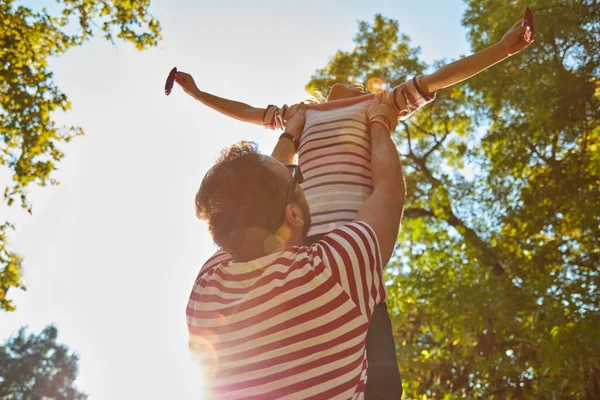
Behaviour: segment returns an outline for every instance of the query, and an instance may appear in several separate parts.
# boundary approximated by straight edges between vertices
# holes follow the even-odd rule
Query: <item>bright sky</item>
[[[66,155],[55,176],[62,182],[58,187],[32,189],[33,217],[16,208],[0,207],[0,222],[8,218],[18,225],[10,237],[12,248],[25,257],[23,271],[27,292],[11,290],[10,295],[19,308],[15,313],[0,313],[0,339],[5,339],[26,324],[36,333],[52,322],[59,328],[59,340],[80,355],[78,385],[92,400],[145,399],[201,399],[202,379],[188,352],[185,307],[196,273],[214,249],[203,223],[195,219],[193,198],[202,178],[222,147],[245,138],[258,142],[263,152],[270,153],[278,134],[230,120],[192,100],[177,87],[169,98],[163,94],[164,80],[172,66],[193,74],[199,89],[259,106],[297,102],[307,97],[304,88],[314,70],[323,67],[338,49],[351,49],[359,20],[371,21],[376,13],[399,20],[400,29],[422,48],[422,58],[428,62],[469,53],[465,29],[459,24],[465,7],[461,0],[386,1],[382,2],[340,0],[291,2],[271,1],[156,1],[151,10],[163,25],[163,39],[157,48],[138,53],[131,45],[94,40],[50,62],[57,84],[69,97],[73,110],[56,117],[63,123],[82,126],[87,133],[63,148]],[[0,187],[4,187],[10,174],[0,169]]]

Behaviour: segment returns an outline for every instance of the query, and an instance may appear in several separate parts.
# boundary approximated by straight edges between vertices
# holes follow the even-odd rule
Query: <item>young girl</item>
[[[309,233],[309,243],[315,242],[337,227],[353,220],[360,206],[372,192],[370,168],[370,142],[367,128],[366,111],[374,96],[360,87],[334,84],[325,103],[307,105],[304,130],[299,138],[281,135],[293,141],[298,155],[298,164],[304,177],[303,187],[310,209],[312,224]],[[463,81],[469,78],[527,47],[534,39],[526,40],[523,20],[518,20],[499,42],[477,53],[449,64],[428,75],[417,76],[398,86],[384,91],[383,101],[395,108],[399,119],[404,120],[419,108],[433,100],[437,91]],[[397,365],[394,341],[389,317],[385,303],[381,303],[372,315],[367,341],[367,353],[369,365],[366,394],[367,398],[400,398],[402,390]],[[190,74],[177,72],[176,81],[186,93],[207,106],[223,114],[242,121],[260,125],[270,129],[283,129],[294,106],[256,108],[244,103],[222,98],[199,90]],[[201,269],[199,277],[204,269],[232,259],[226,254],[218,251]],[[195,302],[190,298],[187,310],[189,331],[193,335],[193,320]],[[293,163],[292,158],[279,160],[285,163]]]

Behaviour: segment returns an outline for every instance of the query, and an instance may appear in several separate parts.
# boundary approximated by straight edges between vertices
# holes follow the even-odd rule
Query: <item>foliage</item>
[[[409,398],[572,398],[591,399],[600,397],[600,299],[598,294],[600,255],[600,106],[600,56],[597,50],[600,27],[600,9],[595,1],[543,0],[507,3],[503,0],[470,0],[463,20],[475,51],[497,42],[529,5],[537,18],[538,38],[532,47],[461,85],[439,92],[435,101],[400,125],[395,135],[402,157],[408,188],[405,218],[394,260],[388,265],[389,297],[405,394]],[[392,87],[426,69],[406,35],[401,35],[397,22],[377,15],[372,25],[361,21],[353,50],[336,54],[325,68],[318,70],[306,88],[324,90],[333,83],[381,77]]]
[[[151,0],[135,1],[113,0],[109,1],[93,0],[57,0],[58,15],[52,15],[45,9],[36,12],[30,7],[15,4],[14,0],[0,0],[0,64],[3,68],[0,74],[0,167],[8,169],[12,180],[4,189],[4,199],[10,207],[16,201],[28,211],[32,211],[31,205],[27,200],[27,189],[32,184],[43,186],[59,183],[51,176],[58,162],[64,157],[59,146],[84,133],[80,127],[68,126],[58,126],[53,119],[53,113],[66,111],[71,107],[67,97],[55,84],[52,71],[48,67],[49,60],[62,54],[70,48],[81,45],[99,31],[107,40],[113,41],[115,37],[134,44],[140,50],[156,45],[160,35],[160,24],[148,12]],[[0,296],[3,300],[9,287],[21,287],[19,275],[20,261],[6,249],[5,224],[0,235]],[[2,300],[0,308],[12,311],[13,306]],[[94,30],[98,22],[102,25]]]
[[[14,311],[15,307],[12,300],[7,299],[6,295],[10,287],[14,287],[24,289],[23,285],[20,282],[20,268],[21,258],[17,255],[7,250],[4,246],[0,246],[0,265],[4,267],[0,271],[0,309],[8,311]],[[0,226],[0,243],[6,243],[6,231],[13,228],[10,224],[6,223]]]
[[[29,399],[47,399],[66,400],[87,399],[86,395],[73,386],[78,370],[78,357],[65,346],[56,342],[57,336],[57,329],[53,326],[48,326],[38,335],[32,334],[27,336],[24,328],[20,329],[17,335],[8,339],[6,343],[0,346],[0,399],[12,400]]]

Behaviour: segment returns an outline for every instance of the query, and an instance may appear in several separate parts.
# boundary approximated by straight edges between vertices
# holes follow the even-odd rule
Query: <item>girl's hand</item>
[[[514,24],[499,42],[505,51],[508,56],[510,56],[519,52],[529,46],[535,39],[535,31],[532,32],[532,38],[530,42],[528,42],[524,39],[525,29],[523,22],[525,20],[521,19]]]
[[[286,125],[285,132],[292,134],[295,138],[300,138],[304,128],[305,121],[306,105],[302,103],[299,103],[289,108],[288,113],[288,119]]]
[[[189,94],[193,94],[194,92],[199,90],[196,85],[192,76],[184,72],[178,71],[176,75],[175,80],[185,92]]]

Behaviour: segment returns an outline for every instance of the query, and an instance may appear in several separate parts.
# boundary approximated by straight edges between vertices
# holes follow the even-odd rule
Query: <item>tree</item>
[[[599,299],[600,231],[600,123],[600,57],[597,51],[600,15],[597,1],[528,0],[540,31],[533,47],[459,86],[438,93],[437,99],[400,126],[395,134],[407,178],[407,199],[404,224],[393,260],[388,266],[389,304],[394,324],[400,368],[408,398],[426,396],[432,398],[598,398],[600,394],[600,321]],[[306,89],[326,91],[331,83],[382,77],[390,88],[427,69],[396,22],[378,15],[372,24],[360,21],[353,51],[339,51],[323,69],[317,70]],[[469,30],[473,50],[479,50],[500,39],[527,4],[499,0],[471,1],[462,22]]]
[[[57,336],[57,329],[53,326],[48,326],[38,335],[33,334],[26,336],[25,328],[21,328],[16,336],[9,338],[6,343],[0,346],[0,398],[8,400],[33,399],[47,399],[66,400],[87,399],[86,395],[73,386],[78,370],[78,357],[65,346],[56,342]]]
[[[53,82],[53,73],[48,68],[48,58],[60,56],[70,48],[81,45],[98,33],[111,42],[116,38],[133,43],[139,51],[155,45],[160,37],[160,24],[149,13],[150,0],[133,1],[115,0],[57,0],[59,7],[58,15],[51,15],[45,8],[40,11],[21,5],[15,5],[14,0],[0,0],[0,93],[0,166],[8,168],[13,180],[4,189],[4,200],[10,207],[16,201],[31,214],[32,208],[27,199],[27,189],[32,183],[42,186],[58,184],[52,176],[57,164],[64,156],[60,149],[60,145],[83,133],[82,127],[58,126],[53,119],[53,112],[69,110],[70,104],[67,97]],[[5,297],[10,287],[23,288],[20,278],[21,259],[7,249],[6,231],[13,226],[5,222],[0,229],[0,309],[14,311],[14,305]]]

